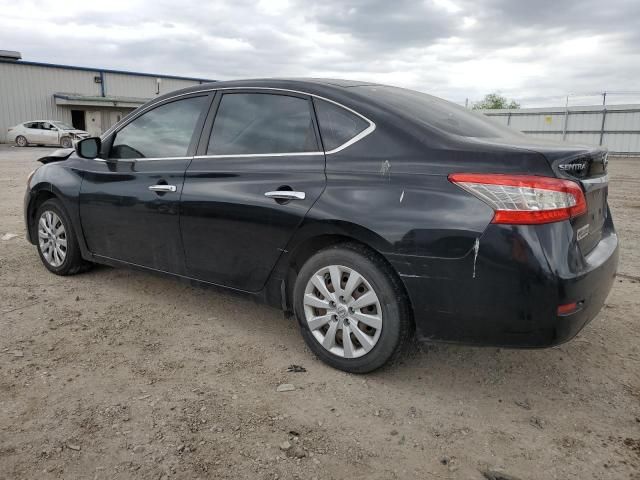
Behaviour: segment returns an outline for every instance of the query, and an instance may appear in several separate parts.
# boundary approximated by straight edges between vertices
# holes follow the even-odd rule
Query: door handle
[[[157,184],[156,185],[152,185],[148,187],[149,190],[157,192],[176,192],[177,188],[175,185]]]
[[[305,200],[306,196],[305,192],[292,191],[288,190],[279,190],[275,191],[264,192],[266,197],[278,200]]]

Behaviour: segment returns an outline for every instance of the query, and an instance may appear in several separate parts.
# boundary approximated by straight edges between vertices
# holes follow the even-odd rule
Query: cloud
[[[3,48],[21,51],[26,60],[93,66],[218,79],[275,76],[331,76],[389,83],[429,92],[457,102],[480,99],[484,94],[496,90],[527,105],[563,104],[565,94],[639,89],[637,80],[640,76],[640,31],[637,27],[640,3],[636,0],[539,0],[535,2],[508,0],[327,0],[317,3],[303,0],[215,1],[111,0],[107,2],[68,0],[62,10],[56,2],[0,0],[0,44]],[[612,95],[611,100],[632,101],[632,96]]]

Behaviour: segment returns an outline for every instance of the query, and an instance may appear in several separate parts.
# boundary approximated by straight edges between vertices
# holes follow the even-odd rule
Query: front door
[[[90,160],[81,188],[80,209],[82,228],[89,249],[93,254],[163,271],[184,274],[184,257],[179,230],[179,201],[183,186],[184,172],[192,157],[210,101],[209,95],[200,95],[163,103],[137,116],[104,142],[103,159]]]
[[[42,143],[49,145],[55,145],[59,144],[59,129],[50,123],[48,122],[42,122],[41,127]]]
[[[211,110],[216,112],[210,137],[206,127],[196,156],[187,171],[182,197],[181,225],[188,275],[201,280],[248,291],[257,291],[261,289],[290,238],[324,188],[326,179],[324,154],[319,146],[317,128],[310,99],[304,95],[260,93],[247,91],[220,94]],[[210,115],[207,126],[212,123]]]

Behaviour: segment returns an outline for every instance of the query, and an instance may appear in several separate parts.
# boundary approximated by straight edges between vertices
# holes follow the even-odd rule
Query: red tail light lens
[[[576,302],[571,302],[571,303],[560,305],[557,308],[557,314],[560,315],[567,315],[575,312],[578,308],[578,303]]]
[[[576,182],[550,177],[523,175],[489,174],[460,173],[448,175],[449,180],[475,196],[486,203],[494,209],[495,213],[492,223],[507,224],[542,224],[565,220],[581,215],[587,211],[587,204],[581,187]]]

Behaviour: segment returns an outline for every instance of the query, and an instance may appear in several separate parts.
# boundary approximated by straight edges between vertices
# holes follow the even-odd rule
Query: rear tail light
[[[587,211],[586,199],[580,185],[572,181],[549,177],[522,175],[490,174],[458,173],[449,175],[449,180],[483,201],[493,208],[495,212],[492,223],[503,224],[542,224],[565,220],[581,215]]]

